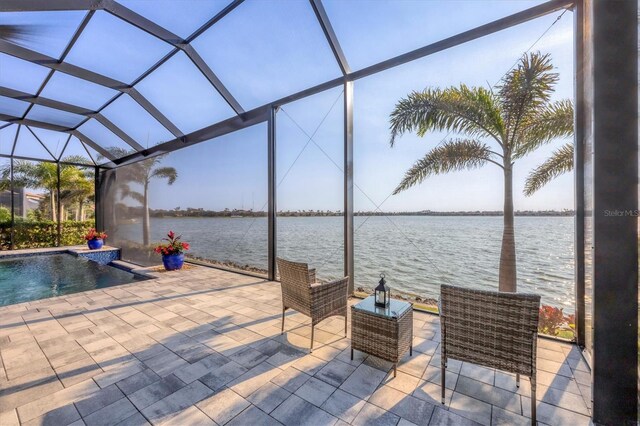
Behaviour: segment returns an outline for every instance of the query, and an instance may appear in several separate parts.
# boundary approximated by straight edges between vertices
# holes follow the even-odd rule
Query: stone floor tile
[[[329,362],[319,371],[314,376],[334,386],[338,387],[356,370],[355,366],[343,362],[336,359]]]
[[[134,415],[138,412],[134,405],[126,398],[123,398],[83,418],[83,420],[87,426],[107,426],[117,424],[125,420]]]
[[[195,381],[149,406],[140,411],[150,422],[154,424],[169,420],[177,413],[195,404],[211,395],[213,391],[199,381]]]
[[[352,422],[365,404],[365,401],[339,389],[337,389],[324,403],[321,408],[331,414],[348,423]]]
[[[252,405],[243,411],[229,422],[226,426],[246,426],[250,425],[269,426],[277,426],[282,424],[265,413],[255,406]]]
[[[492,409],[492,426],[527,426],[531,424],[531,419],[510,411],[505,410],[495,406]]]
[[[156,382],[142,388],[127,396],[135,406],[140,410],[145,408],[183,388],[186,384],[173,375],[169,375]]]
[[[244,397],[248,397],[252,393],[282,372],[283,371],[266,362],[265,362],[253,368],[229,383],[227,386],[232,389],[237,393]]]
[[[271,379],[271,382],[285,389],[290,392],[294,392],[308,381],[312,377],[309,375],[293,367],[289,367],[283,371],[283,372]]]
[[[385,373],[381,371],[363,364],[361,364],[347,379],[339,388],[365,400],[370,396],[384,379],[386,375]]]
[[[327,361],[310,354],[299,359],[293,363],[293,367],[310,375],[314,375],[324,367],[327,363]]]
[[[314,377],[311,378],[295,392],[296,395],[319,407],[323,404],[336,389],[337,388]]]
[[[213,390],[217,390],[223,387],[249,370],[236,363],[231,361],[203,376],[199,380]]]
[[[335,424],[338,419],[333,416],[301,398],[295,395],[292,395],[279,406],[270,415],[286,426],[331,426]]]
[[[124,398],[125,395],[121,392],[115,384],[102,389],[101,389],[82,400],[75,402],[75,405],[82,417],[85,417],[92,413],[101,409],[115,402],[120,399]]]
[[[536,399],[543,402],[585,415],[590,415],[589,411],[581,395],[577,395],[557,389],[539,385],[537,387]]]
[[[92,380],[88,380],[43,397],[39,399],[18,407],[19,418],[24,422],[41,416],[52,410],[89,397],[100,389]]]
[[[138,361],[133,362],[128,362],[114,367],[104,372],[93,377],[93,379],[102,389],[134,375],[145,369],[145,365]]]
[[[224,425],[250,405],[250,404],[246,399],[239,395],[229,388],[225,388],[198,403],[197,407],[209,417],[214,420],[216,424]]]
[[[471,379],[465,376],[460,376],[455,391],[462,394],[510,411],[520,415],[522,414],[522,407],[520,395],[500,388],[494,387],[482,382]]]
[[[162,378],[159,376],[150,369],[146,369],[126,378],[120,381],[116,382],[116,386],[126,395],[129,395],[147,386],[160,380]]]
[[[194,381],[229,362],[229,359],[219,354],[212,354],[194,363],[185,365],[182,367],[174,371],[174,375],[186,383],[190,383]]]
[[[247,400],[258,407],[263,411],[267,413],[270,413],[292,394],[290,392],[270,382],[268,382],[248,397]]]
[[[11,409],[6,411],[0,412],[0,425],[7,426],[19,426],[19,421],[18,417],[17,412],[15,409]]]
[[[247,347],[229,356],[229,359],[249,369],[254,367],[266,360],[268,356],[257,350],[251,347]]]
[[[174,353],[170,351],[145,360],[144,363],[147,367],[151,368],[154,372],[162,377],[166,376],[172,373],[182,367],[188,365],[187,361],[186,361]]]
[[[464,362],[461,369],[460,374],[461,376],[465,376],[473,379],[487,384],[493,386],[495,377],[495,370],[475,364]]]
[[[22,423],[22,425],[29,426],[64,426],[69,425],[81,419],[81,417],[74,405],[75,404],[68,404],[48,412],[41,416]]]
[[[151,425],[141,413],[138,412],[133,415],[129,417],[117,424],[117,426],[146,426]]]
[[[16,379],[2,382],[0,389],[0,411],[6,411],[39,399],[55,393],[64,389],[63,385],[59,380],[51,368],[48,368],[33,372],[29,375],[20,377]]]
[[[461,416],[453,412],[444,409],[440,407],[436,407],[430,419],[429,426],[480,426],[481,424],[470,419]]]
[[[183,426],[187,425],[208,426],[214,426],[217,424],[212,420],[205,414],[195,406],[191,406],[181,411],[173,417],[166,421],[161,423],[162,426]]]
[[[387,386],[380,386],[369,399],[368,402],[393,413],[416,424],[423,425],[427,425],[434,409],[434,405],[422,400]]]
[[[437,367],[433,365],[428,365],[423,374],[422,379],[439,385],[441,384],[441,367]],[[454,390],[460,375],[448,370],[447,368],[445,376],[445,384],[446,388]]]
[[[369,403],[365,403],[363,407],[352,423],[355,426],[396,426],[400,419],[399,416],[385,410]]]
[[[487,403],[467,396],[458,392],[454,392],[451,399],[449,406],[450,411],[472,420],[473,420],[484,425],[491,425],[491,418],[492,406]]]
[[[99,375],[103,373],[103,369],[88,356],[77,361],[60,367],[55,369],[56,374],[65,387],[68,387]]]
[[[395,378],[393,372],[389,372],[383,381],[382,384],[398,390],[404,393],[408,394],[412,394],[421,380],[417,377],[408,374],[401,371],[398,371]]]
[[[552,426],[561,426],[565,425],[580,426],[586,426],[592,424],[590,417],[556,406],[542,402],[537,402],[537,421]],[[529,418],[531,417],[530,398],[522,397],[523,407],[523,415]]]

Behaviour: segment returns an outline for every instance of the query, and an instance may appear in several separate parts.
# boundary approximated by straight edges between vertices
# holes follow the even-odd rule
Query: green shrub
[[[56,247],[57,227],[57,223],[52,221],[24,221],[20,220],[15,222],[14,231],[14,245],[15,249]],[[94,226],[94,221],[88,221],[80,222],[74,221],[66,221],[61,224],[61,238],[60,245],[64,246],[71,245],[77,245],[86,243],[83,237],[87,229]],[[0,222],[0,249],[5,250],[10,249],[11,237],[11,225],[10,221]]]

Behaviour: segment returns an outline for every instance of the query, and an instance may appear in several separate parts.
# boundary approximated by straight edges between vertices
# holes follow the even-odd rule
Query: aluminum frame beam
[[[0,86],[0,96],[4,96],[10,98],[30,103],[31,104],[40,105],[59,110],[72,113],[79,115],[90,116],[96,113],[96,112],[89,109],[44,97],[39,96],[2,86]]]
[[[176,126],[135,89],[125,83],[103,75],[56,59],[20,46],[1,40],[0,41],[0,52],[70,75],[123,93],[127,93],[152,115],[153,117],[175,135]],[[75,126],[80,127],[86,120]]]
[[[244,110],[239,103],[205,62],[191,45],[179,36],[131,10],[113,0],[103,0],[102,5],[106,11],[126,22],[169,44],[175,48],[183,51],[189,58],[196,67],[207,79],[214,88],[237,114],[242,114]]]
[[[310,0],[310,3],[329,45],[340,68],[343,76],[350,74],[351,70],[345,55],[341,47],[337,37],[334,31],[330,20],[327,15],[321,0]]]
[[[143,150],[144,148],[120,128],[100,113],[74,105],[38,96],[33,95],[10,88],[0,86],[0,95],[32,104],[40,105],[84,116],[88,118],[94,118],[123,140],[126,143],[136,150]]]

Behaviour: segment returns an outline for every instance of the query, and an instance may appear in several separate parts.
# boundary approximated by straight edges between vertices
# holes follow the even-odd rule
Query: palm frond
[[[390,116],[390,126],[391,134],[390,143],[392,147],[397,138],[408,131],[416,131],[419,136],[424,136],[429,130],[443,130],[461,133],[471,138],[484,137],[491,137],[499,142],[504,128],[496,97],[489,90],[482,88],[470,88],[462,84],[460,87],[452,87],[445,89],[434,89],[428,88],[421,92],[414,91],[397,103]]]
[[[556,177],[573,170],[574,164],[574,148],[573,143],[567,143],[559,149],[553,152],[552,156],[530,173],[527,178],[525,183],[524,194],[530,196]]]
[[[422,182],[429,176],[448,173],[454,171],[478,168],[484,165],[488,162],[494,162],[494,154],[487,145],[475,140],[458,139],[449,141],[433,149],[424,157],[416,162],[405,174],[403,179],[393,192],[394,195]]]
[[[139,192],[133,190],[128,186],[130,185],[122,185],[120,189],[121,191],[121,199],[131,198],[132,199],[142,204],[144,203],[144,195]]]
[[[569,137],[573,135],[574,129],[574,111],[572,102],[569,100],[562,100],[540,107],[536,112],[522,127],[514,142],[514,146],[513,159],[521,158],[543,145],[557,138]]]
[[[168,185],[172,185],[174,183],[178,176],[177,170],[172,167],[160,167],[153,170],[150,175],[151,178],[166,178]]]
[[[5,24],[0,24],[0,40],[16,43],[32,41],[39,32],[37,26],[33,25],[29,25],[23,24],[19,25]]]
[[[508,143],[512,143],[511,138],[519,132],[520,125],[526,122],[528,117],[549,101],[551,95],[555,90],[555,86],[559,78],[558,73],[552,72],[553,67],[549,53],[543,55],[539,52],[532,52],[524,55],[520,60],[519,64],[503,78],[499,87],[499,96],[503,112],[503,118],[505,122],[506,128],[510,129],[510,133],[507,137]]]

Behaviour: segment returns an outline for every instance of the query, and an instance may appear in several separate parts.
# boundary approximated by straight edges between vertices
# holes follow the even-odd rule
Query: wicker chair
[[[445,404],[445,373],[448,359],[454,359],[502,370],[516,374],[516,384],[519,388],[520,374],[530,378],[531,386],[531,424],[536,425],[536,365],[537,339],[540,299],[540,295],[472,290],[442,284],[440,313],[441,319],[441,369],[442,403]]]
[[[281,283],[283,308],[282,319],[282,333],[284,333],[285,311],[290,308],[312,318],[311,331],[311,351],[313,350],[314,328],[316,324],[329,317],[339,315],[345,317],[345,337],[347,333],[347,319],[348,277],[322,284],[316,282],[315,269],[309,269],[307,264],[293,262],[277,258],[277,265],[279,270]]]

